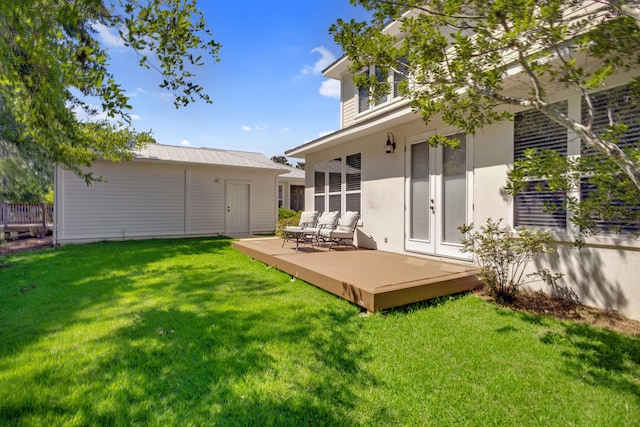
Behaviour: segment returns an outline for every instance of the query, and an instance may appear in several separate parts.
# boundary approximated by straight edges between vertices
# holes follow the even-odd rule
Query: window
[[[595,132],[604,132],[611,122],[624,123],[628,126],[625,133],[619,136],[618,145],[624,149],[634,146],[638,149],[640,140],[640,104],[631,97],[630,86],[627,85],[599,92],[591,95],[591,100],[594,111],[594,115],[592,127]],[[621,220],[617,221],[612,219],[605,221],[594,217],[596,226],[603,231],[619,231],[640,232],[640,223],[636,222],[631,223]],[[628,218],[640,214],[640,205],[625,203],[615,197],[610,203],[612,212],[616,212],[612,217]],[[582,179],[580,187],[580,196],[582,200],[593,196],[594,192],[597,188],[586,177]],[[583,156],[599,156],[605,159],[605,155],[599,153],[582,143],[581,152]],[[588,112],[586,101],[583,96],[582,103],[582,116],[583,124],[588,118]]]
[[[304,185],[290,185],[290,209],[297,211],[301,211],[304,210],[304,203],[305,189]]]
[[[325,165],[321,163],[314,165],[314,210],[320,212],[324,212],[325,200]]]
[[[284,191],[284,185],[280,184],[278,186],[278,207],[281,208],[283,207]]]
[[[333,159],[327,162],[318,163],[314,165],[314,196],[315,210],[322,212],[326,210],[343,212],[348,211],[356,211],[361,213],[361,154],[357,153],[343,157]]]
[[[546,181],[531,181],[527,187],[515,197],[514,206],[514,223],[516,227],[521,226],[540,227],[566,230],[566,210],[557,208],[563,205],[567,195],[563,192],[538,191],[534,190],[546,187]],[[514,160],[522,158],[526,149],[553,149],[564,155],[567,155],[567,129],[563,126],[557,124],[537,110],[528,110],[514,115]],[[555,105],[555,107],[566,114],[569,104],[565,101]]]
[[[567,230],[567,211],[562,208],[567,196],[564,191],[552,192],[546,189],[546,182],[542,180],[531,180],[526,188],[514,198],[514,225]],[[604,132],[611,122],[624,123],[628,126],[626,132],[619,136],[618,144],[623,148],[632,146],[638,147],[640,139],[640,105],[631,98],[629,85],[599,92],[591,95],[595,115],[592,127],[597,132]],[[530,148],[555,150],[567,156],[568,136],[566,128],[552,121],[536,110],[529,110],[514,115],[514,159],[522,158],[525,150]],[[595,218],[596,227],[602,230],[628,231],[635,232],[640,231],[640,223],[636,222],[631,223],[612,220],[607,221]],[[589,176],[584,176],[574,196],[584,200],[593,197],[596,186],[589,182]],[[628,214],[621,214],[620,218],[640,211],[640,205],[630,205],[614,197],[610,204],[613,212],[616,208]],[[579,150],[577,144],[572,152],[580,156],[601,156],[604,162],[606,156],[588,147],[583,143]],[[584,97],[580,106],[583,124],[588,120],[588,110]],[[565,114],[568,110],[568,101],[555,104]]]
[[[398,70],[390,70],[387,80],[391,85],[391,91],[390,93],[378,96],[374,99],[371,99],[368,87],[363,87],[358,89],[357,97],[358,113],[362,113],[371,110],[392,100],[400,96],[398,90],[400,82],[408,79],[406,71],[408,69],[403,60]],[[370,76],[375,75],[378,82],[385,82],[382,70],[379,67],[371,66],[362,73],[368,78]]]
[[[361,153],[346,156],[346,169],[345,173],[346,177],[345,182],[346,182],[345,201],[345,211],[358,211],[361,215]]]

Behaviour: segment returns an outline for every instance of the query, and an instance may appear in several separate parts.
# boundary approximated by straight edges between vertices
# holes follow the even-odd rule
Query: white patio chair
[[[310,238],[312,241],[312,246],[314,241],[318,242],[318,235],[321,230],[330,230],[335,228],[338,222],[340,216],[339,211],[325,211],[319,216],[317,224],[315,228],[305,229],[305,238]]]
[[[315,230],[317,225],[318,217],[319,214],[318,211],[303,211],[301,214],[300,219],[297,226],[291,225],[286,226],[283,232],[283,243],[282,245],[292,237],[296,237],[297,242],[307,234],[305,230],[310,229]]]
[[[340,218],[336,226],[331,229],[320,229],[317,237],[325,242],[331,242],[329,249],[338,245],[350,246],[356,249],[356,248],[353,242],[355,231],[359,217],[359,213],[354,211],[346,211]]]

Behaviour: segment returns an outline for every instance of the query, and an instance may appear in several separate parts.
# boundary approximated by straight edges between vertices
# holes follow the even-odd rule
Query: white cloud
[[[268,128],[268,126],[266,125],[262,126],[258,126],[252,127],[247,125],[243,125],[241,128],[243,131],[248,132],[256,130],[254,131],[258,132],[263,132],[267,130]]]
[[[323,46],[319,46],[311,50],[310,53],[320,53],[320,58],[312,65],[305,65],[301,71],[302,74],[312,74],[316,75],[319,74],[326,68],[335,61],[336,56]]]
[[[136,90],[139,93],[145,94],[149,94],[150,92],[140,87],[137,87]]]
[[[113,47],[124,47],[124,40],[120,36],[116,30],[108,27],[98,22],[94,22],[91,27],[97,32],[99,37],[106,46]]]
[[[137,114],[131,114],[130,116],[131,120],[136,121],[141,120],[141,116]]]
[[[340,97],[340,80],[328,79],[323,81],[320,87],[319,92],[322,96],[339,99]]]
[[[183,140],[179,143],[183,146],[190,147],[191,145],[191,144],[188,140],[184,139],[186,140]]]
[[[287,127],[283,127],[285,128],[282,128],[282,132],[285,133],[289,132],[290,130],[291,129]]]

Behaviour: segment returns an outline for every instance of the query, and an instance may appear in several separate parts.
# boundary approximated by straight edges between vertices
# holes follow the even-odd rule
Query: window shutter
[[[566,230],[567,218],[566,210],[562,207],[567,197],[564,192],[551,192],[546,189],[546,181],[531,181],[514,199],[514,225],[559,229]],[[555,150],[564,155],[567,155],[567,129],[553,121],[537,110],[528,110],[514,115],[514,156],[516,160],[523,157],[526,149],[534,148],[538,150],[545,149]],[[567,100],[553,105],[558,109],[566,114],[568,107]]]

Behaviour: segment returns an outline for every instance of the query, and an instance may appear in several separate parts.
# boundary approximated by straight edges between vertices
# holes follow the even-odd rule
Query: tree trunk
[[[538,110],[557,123],[573,131],[589,146],[605,154],[618,165],[618,166],[632,181],[640,192],[640,166],[635,163],[619,146],[611,142],[603,140],[582,124],[555,110],[544,107],[537,107]]]

